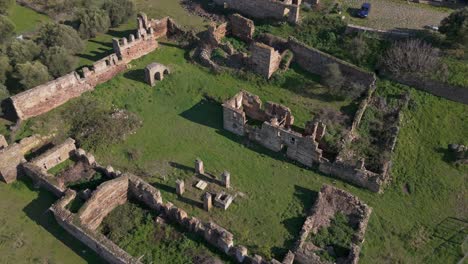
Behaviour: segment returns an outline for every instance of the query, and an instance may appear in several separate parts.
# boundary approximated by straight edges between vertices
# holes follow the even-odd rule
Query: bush
[[[38,29],[37,35],[36,42],[41,45],[47,48],[50,48],[55,46],[59,47],[63,47],[69,50],[73,54],[81,53],[84,49],[84,44],[76,30],[69,26],[61,24],[50,23],[42,26]]]
[[[15,26],[11,20],[7,17],[3,15],[0,15],[0,44],[3,44],[10,40],[15,34]]]
[[[87,9],[82,9],[77,12],[78,28],[79,33],[82,38],[86,39],[94,37],[99,33],[104,33],[109,29],[110,25],[110,20],[108,14],[103,10],[95,8],[91,8]]]
[[[37,44],[30,40],[15,40],[7,47],[7,54],[10,58],[12,65],[24,63],[35,60],[39,55],[41,51],[40,47]]]
[[[466,8],[456,10],[447,17],[443,19],[439,28],[439,31],[447,36],[448,39],[454,42],[460,43],[464,45],[468,45],[468,7],[464,7]]]
[[[21,64],[16,64],[15,69],[13,76],[14,77],[19,80],[19,82],[22,86],[23,90],[29,89],[39,85],[45,83],[50,80],[50,76],[49,76],[47,67],[42,64],[42,63],[38,61],[28,62]]]
[[[15,1],[11,0],[0,0],[0,14],[7,14],[8,12],[8,10],[13,3]]]
[[[327,65],[324,73],[322,77],[322,83],[329,88],[329,93],[334,96],[341,96],[343,95],[341,91],[345,81],[338,64],[334,63],[331,63]]]
[[[42,61],[48,68],[50,74],[56,78],[60,77],[73,71],[77,67],[78,59],[74,56],[70,55],[68,51],[63,47],[53,47],[45,51],[43,55]]]
[[[394,43],[384,54],[381,58],[380,62],[382,69],[385,72],[397,77],[409,74],[421,77],[427,77],[435,74],[441,67],[441,63],[439,55],[439,50],[434,48],[429,44],[417,39],[412,40],[400,41]]]
[[[7,75],[11,70],[12,69],[10,65],[9,60],[7,56],[0,55],[0,84],[4,84],[7,78]]]
[[[109,109],[101,102],[92,100],[89,98],[82,97],[72,107],[65,119],[70,120],[72,125],[70,133],[72,137],[76,139],[80,146],[86,149],[95,150],[103,146],[119,142],[125,139],[126,136],[134,131],[141,126],[140,118],[135,114],[124,110],[114,111]]]
[[[103,8],[105,10],[106,10],[109,16],[111,25],[113,27],[115,27],[127,21],[134,13],[134,4],[132,1],[128,0],[109,0],[104,3]]]

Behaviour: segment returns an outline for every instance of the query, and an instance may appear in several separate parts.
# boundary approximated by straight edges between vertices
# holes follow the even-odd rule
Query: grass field
[[[15,25],[17,34],[21,34],[34,31],[42,24],[53,21],[47,16],[39,13],[35,11],[26,7],[24,7],[18,4],[13,4],[10,10],[8,16]]]
[[[263,83],[241,81],[229,74],[213,75],[198,66],[188,63],[185,59],[183,50],[167,45],[161,49],[135,62],[129,71],[100,86],[94,92],[83,95],[138,113],[144,122],[143,126],[123,143],[98,149],[95,154],[102,164],[110,164],[124,171],[133,171],[139,174],[157,175],[164,174],[169,175],[164,179],[158,176],[145,178],[162,191],[163,197],[202,219],[213,219],[233,232],[237,243],[243,244],[255,252],[280,258],[293,243],[321,185],[325,183],[333,184],[357,195],[374,208],[364,246],[362,263],[373,263],[378,258],[386,258],[389,262],[436,263],[451,263],[460,258],[461,250],[457,244],[446,243],[443,239],[458,233],[464,223],[453,219],[467,219],[467,214],[462,209],[466,195],[464,185],[468,169],[455,167],[447,162],[446,145],[454,142],[467,144],[466,131],[468,127],[467,117],[468,107],[410,89],[413,100],[404,117],[404,122],[394,160],[392,183],[383,195],[374,194],[293,164],[280,153],[274,153],[222,130],[222,110],[219,104],[204,99],[204,94],[221,101],[243,88],[260,95],[263,100],[279,101],[291,107],[300,125],[309,118],[309,110],[321,101],[299,95],[292,91]],[[174,194],[175,179],[192,177],[193,160],[197,157],[203,158],[207,170],[217,176],[226,168],[231,172],[234,189],[244,193],[245,198],[238,198],[227,211],[214,210],[208,214],[199,208],[197,201],[180,199]],[[154,60],[169,65],[173,73],[153,89],[143,83],[143,67]],[[44,116],[42,120],[57,120],[52,117],[67,109],[68,104]],[[398,88],[386,82],[377,92],[384,95]],[[455,227],[449,232],[441,231],[446,221],[455,221]],[[138,153],[134,158],[129,158],[129,153]],[[34,119],[27,126],[34,124]]]

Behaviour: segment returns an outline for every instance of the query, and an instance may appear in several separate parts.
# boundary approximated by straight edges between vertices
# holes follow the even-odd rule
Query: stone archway
[[[154,86],[155,85],[157,81],[162,81],[166,75],[170,73],[170,71],[165,65],[157,63],[150,63],[145,69],[145,76],[146,82],[152,86]]]

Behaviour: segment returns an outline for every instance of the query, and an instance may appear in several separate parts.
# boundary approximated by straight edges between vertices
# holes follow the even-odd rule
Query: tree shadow
[[[112,49],[113,49],[113,43],[111,42],[105,42],[92,39],[91,39],[87,41],[98,44],[104,46],[108,47]],[[101,47],[100,49],[102,49]]]
[[[222,129],[223,120],[222,109],[221,105],[219,103],[211,101],[206,99],[203,99],[189,109],[181,113],[180,116],[195,123],[216,129]]]
[[[346,14],[347,12],[349,16],[357,18],[358,17],[357,15],[360,9],[358,8],[348,7],[346,10]]]
[[[143,69],[134,69],[136,70],[131,70],[124,73],[123,76],[128,79],[138,82],[142,83],[147,84],[145,81],[145,70]]]
[[[101,50],[102,50],[102,52],[94,51],[91,52],[91,54],[78,54],[77,57],[78,57],[89,60],[95,62],[99,60],[112,54],[113,52],[113,50],[111,49],[107,50],[103,49],[98,49]]]
[[[29,218],[33,220],[37,224],[41,226],[64,244],[87,262],[90,263],[102,263],[104,262],[96,253],[67,232],[57,223],[53,214],[49,209],[52,204],[56,201],[56,197],[49,193],[43,190],[36,190],[33,188],[31,180],[24,177],[21,179],[30,190],[38,192],[37,198],[27,205],[23,210]]]

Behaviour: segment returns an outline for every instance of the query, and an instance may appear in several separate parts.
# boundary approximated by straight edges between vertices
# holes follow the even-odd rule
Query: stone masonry
[[[253,21],[240,15],[241,14],[234,14],[229,17],[229,23],[231,34],[236,37],[237,37],[242,40],[248,42],[252,41],[254,34],[255,30],[255,26]]]
[[[141,57],[155,50],[158,46],[157,38],[165,36],[169,31],[167,28],[170,24],[170,19],[166,18],[162,22],[154,20],[143,22],[143,16],[138,16],[137,22],[139,26],[136,35],[131,34],[129,38],[115,39],[113,41],[114,53],[94,63],[91,68],[83,67],[81,76],[78,72],[73,72],[51,81],[10,97],[9,101],[14,109],[18,119],[25,120],[45,113],[63,104],[87,91],[93,90],[96,85],[106,82],[127,69],[127,64],[131,61]],[[158,28],[154,30],[153,25],[158,26]],[[166,28],[160,28],[165,26]]]
[[[164,79],[164,76],[170,73],[170,72],[169,68],[162,64],[158,63],[150,63],[145,69],[145,80],[149,85],[154,86],[156,83],[156,81],[160,81]]]
[[[70,158],[70,157],[74,152],[76,148],[75,145],[75,140],[68,138],[65,142],[52,148],[37,158],[36,158],[30,162],[35,165],[42,168],[46,171],[54,167],[60,163]]]
[[[229,131],[241,136],[247,135],[250,139],[259,143],[269,149],[277,152],[286,148],[288,157],[310,167],[315,163],[319,163],[327,160],[322,157],[322,151],[319,147],[318,141],[323,137],[325,129],[325,124],[318,122],[313,122],[310,128],[306,129],[306,133],[302,134],[291,129],[294,119],[289,108],[275,103],[267,102],[262,110],[262,103],[258,96],[249,93],[245,91],[242,91],[223,104],[223,116],[224,128]],[[247,118],[264,122],[260,128],[251,126],[247,122]]]
[[[0,134],[0,150],[4,148],[8,147],[8,143],[3,135]]]
[[[251,45],[250,50],[252,55],[250,59],[253,71],[259,74],[268,79],[272,76],[272,74],[278,70],[281,61],[281,57],[280,53],[273,48],[265,44],[256,42]]]

